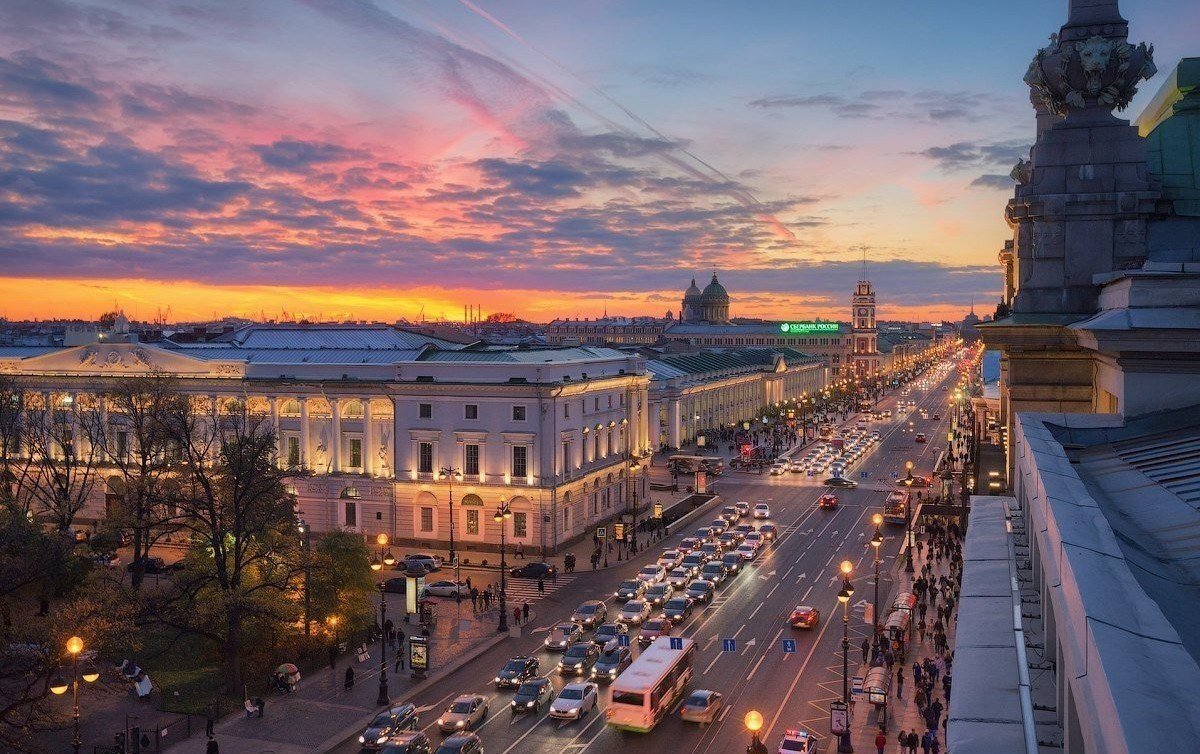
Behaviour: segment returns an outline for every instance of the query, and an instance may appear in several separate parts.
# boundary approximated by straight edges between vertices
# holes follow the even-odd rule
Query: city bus
[[[680,455],[668,456],[668,467],[682,474],[704,471],[712,476],[720,476],[724,471],[724,460],[716,456]]]
[[[652,730],[683,695],[693,675],[693,663],[696,652],[695,641],[687,638],[682,638],[682,649],[670,649],[668,639],[654,641],[612,684],[612,699],[605,712],[607,725],[617,729],[644,733]]]
[[[883,520],[887,523],[904,525],[906,522],[906,513],[909,502],[909,493],[900,490],[896,490],[889,493],[884,503]]]

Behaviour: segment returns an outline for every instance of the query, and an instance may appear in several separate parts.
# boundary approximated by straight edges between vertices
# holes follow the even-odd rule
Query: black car
[[[629,647],[614,646],[602,652],[594,664],[590,674],[593,681],[600,682],[608,682],[614,679],[632,663],[632,654]]]
[[[686,591],[686,596],[690,598],[695,602],[701,602],[706,603],[711,601],[715,595],[713,582],[702,580],[692,581]]]
[[[177,571],[182,568],[182,563],[166,564],[163,558],[159,557],[141,557],[140,561],[142,565],[142,572],[148,575],[169,574]],[[127,570],[132,573],[135,569],[135,562],[131,562],[127,567]]]
[[[736,552],[731,552],[725,554],[722,558],[721,562],[730,574],[736,574],[740,571],[744,563],[744,559],[742,555]]]
[[[543,562],[533,562],[510,570],[510,575],[514,577],[533,578],[548,578],[552,577],[557,573],[557,569],[554,565]]]
[[[513,714],[523,714],[529,712],[537,713],[545,705],[549,704],[552,691],[552,687],[549,680],[545,678],[539,677],[528,680],[519,686],[511,702],[510,707]]]
[[[380,754],[431,754],[432,746],[428,737],[425,733],[418,731],[401,734],[391,739],[380,750]]]
[[[382,584],[382,590],[387,593],[398,594],[405,594],[407,586],[407,577],[393,577],[385,580]]]
[[[825,479],[823,483],[827,486],[849,489],[857,488],[858,483],[855,481],[841,477],[830,477],[832,478]]]
[[[628,635],[628,627],[623,623],[614,623],[604,623],[597,629],[593,637],[593,643],[602,647],[611,642],[617,643],[618,636]]]
[[[377,750],[387,743],[389,739],[404,732],[416,730],[418,719],[415,705],[411,703],[405,703],[380,712],[357,739],[363,750]]]
[[[454,733],[443,741],[434,754],[481,754],[483,750],[482,742],[478,735],[470,732]]]
[[[644,583],[636,579],[621,581],[613,595],[622,602],[637,599],[644,593],[645,587]]]
[[[715,586],[719,586],[723,583],[729,572],[728,567],[721,561],[714,561],[705,565],[701,572],[700,578],[710,582]]]
[[[510,659],[493,680],[496,688],[515,688],[519,686],[525,681],[539,675],[539,661],[536,657],[518,656]]]
[[[680,623],[691,615],[693,608],[691,599],[687,597],[674,597],[665,604],[663,611],[663,616],[675,623]]]
[[[558,670],[563,675],[587,675],[599,656],[600,652],[599,648],[592,642],[579,642],[569,647],[558,664]]]

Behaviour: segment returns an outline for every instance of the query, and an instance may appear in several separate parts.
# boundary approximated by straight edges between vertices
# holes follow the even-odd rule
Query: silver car
[[[488,706],[487,699],[479,694],[468,694],[457,697],[446,711],[437,720],[438,729],[444,733],[448,733],[473,729],[479,725],[488,717]]]
[[[651,606],[647,601],[641,600],[631,600],[624,605],[621,611],[616,618],[617,622],[629,624],[639,625],[651,615]]]
[[[551,630],[544,641],[544,645],[547,649],[564,651],[572,644],[576,643],[582,639],[583,635],[582,627],[572,622],[556,624]]]
[[[600,600],[590,600],[581,604],[571,616],[571,620],[586,629],[591,629],[605,622],[607,615],[607,608],[604,602]]]
[[[596,708],[598,695],[598,688],[596,684],[589,682],[566,684],[550,707],[549,714],[552,718],[571,720],[577,720]]]

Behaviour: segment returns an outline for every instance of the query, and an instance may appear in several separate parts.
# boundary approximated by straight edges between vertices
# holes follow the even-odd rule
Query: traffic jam
[[[925,435],[909,431],[910,416],[939,421],[937,385],[948,376],[949,365],[934,365],[897,395],[894,409],[861,412],[842,425],[821,427],[819,439],[772,466],[769,477],[755,480],[759,490],[787,490],[773,498],[718,503],[664,539],[665,550],[643,549],[610,593],[580,601],[573,610],[507,644],[523,646],[496,667],[489,687],[454,693],[424,708],[408,704],[384,710],[357,739],[362,750],[393,754],[479,754],[487,741],[489,752],[585,750],[608,730],[611,735],[646,734],[663,725],[697,738],[694,751],[723,750],[716,733],[740,697],[755,689],[754,674],[772,675],[761,687],[777,710],[763,732],[774,729],[779,752],[815,751],[825,736],[811,714],[788,720],[784,711],[829,622],[821,609],[841,611],[825,576],[841,552],[860,547],[869,510],[907,517],[908,488],[857,490],[856,470],[896,462],[882,457],[882,445],[900,440],[919,446]],[[539,727],[563,733],[539,744],[529,738]],[[758,661],[750,670],[726,667],[741,657]],[[923,407],[908,397],[913,390],[928,395]],[[828,552],[821,574],[799,573],[797,568],[817,568]],[[773,663],[798,670],[759,669],[767,658]],[[490,726],[502,726],[513,733],[491,735]],[[763,629],[748,639],[743,635],[750,626]],[[631,738],[627,744],[637,750],[641,741]]]

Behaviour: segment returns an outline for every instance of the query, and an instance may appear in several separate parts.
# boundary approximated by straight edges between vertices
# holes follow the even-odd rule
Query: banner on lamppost
[[[846,704],[839,700],[830,703],[830,732],[834,735],[844,735],[849,729],[849,722],[848,709]]]
[[[652,517],[656,519],[663,519],[663,503],[653,503],[653,512]]]
[[[428,637],[418,634],[414,634],[408,638],[409,646],[409,661],[410,667],[414,674],[421,676],[429,669],[429,652]]]
[[[624,538],[625,530],[625,524],[621,522],[615,522],[614,525],[614,535],[616,539],[620,540]]]

